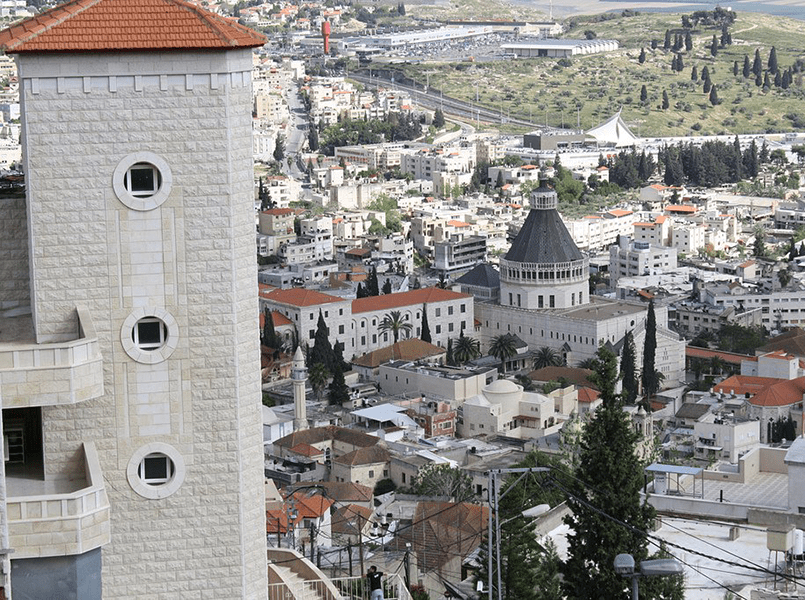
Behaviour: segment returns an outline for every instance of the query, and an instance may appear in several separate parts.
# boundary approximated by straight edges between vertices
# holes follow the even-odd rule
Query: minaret
[[[76,356],[70,379],[57,382],[29,411],[38,424],[37,451],[45,481],[92,481],[91,491],[42,503],[45,520],[32,526],[36,534],[12,538],[12,597],[38,597],[49,587],[55,595],[85,600],[196,597],[212,593],[231,600],[267,599],[264,477],[260,409],[258,306],[254,252],[251,50],[266,43],[263,35],[184,0],[71,0],[0,32],[0,48],[17,56],[27,217],[33,333],[43,356],[54,357],[53,346],[77,339],[100,354],[103,387],[81,396],[72,390],[84,378],[87,350],[71,345],[54,356]],[[89,508],[108,501],[108,518]]]
[[[306,416],[306,400],[305,387],[307,379],[307,369],[305,365],[305,358],[300,345],[294,354],[292,368],[292,374],[294,398],[294,430],[298,431],[309,428]]]

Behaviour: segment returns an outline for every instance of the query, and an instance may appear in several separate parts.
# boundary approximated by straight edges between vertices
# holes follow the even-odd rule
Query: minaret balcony
[[[36,344],[32,336],[27,339],[23,332],[32,331],[30,315],[0,319],[0,395],[4,408],[17,408],[39,406],[70,405],[101,396],[103,392],[103,361],[97,336],[87,310],[79,308],[77,312],[78,324],[78,339],[61,342]],[[7,336],[12,330],[16,334]]]
[[[110,508],[99,460],[93,442],[83,442],[83,457],[77,457],[83,464],[83,478],[45,481],[9,471],[6,481],[9,542],[14,551],[14,559],[81,554],[100,547],[110,542]]]

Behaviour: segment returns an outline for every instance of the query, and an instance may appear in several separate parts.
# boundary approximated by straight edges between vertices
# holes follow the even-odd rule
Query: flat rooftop
[[[619,316],[623,316],[631,314],[639,314],[647,310],[649,306],[610,300],[596,296],[590,296],[590,303],[576,307],[559,311],[562,315],[573,319],[584,320],[606,320]]]
[[[723,489],[723,500],[732,504],[747,504],[752,506],[788,510],[788,475],[784,474],[760,472],[745,483],[710,480],[704,480],[704,496],[706,500],[719,501]]]

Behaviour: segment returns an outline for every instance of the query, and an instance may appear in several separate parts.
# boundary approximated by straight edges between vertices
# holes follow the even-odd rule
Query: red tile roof
[[[428,303],[470,298],[472,296],[435,287],[431,287],[411,291],[357,299],[352,302],[352,314],[374,311],[384,310]]]
[[[714,350],[712,350],[691,346],[686,346],[685,354],[687,358],[693,358],[710,359],[714,357],[717,357],[730,364],[740,365],[742,361],[752,360],[757,358],[751,356]]]
[[[760,377],[756,376],[734,375],[722,381],[713,388],[715,391],[723,393],[734,393],[739,396],[743,396],[746,394],[753,396],[759,393],[765,389],[784,380],[776,378]]]
[[[261,34],[183,0],[72,0],[0,32],[0,48],[9,53],[40,52],[79,52],[199,49],[226,49],[259,47],[265,43],[265,37]]]
[[[327,303],[340,302],[344,300],[338,297],[325,294],[313,290],[309,290],[302,288],[292,288],[290,289],[275,289],[267,293],[261,294],[261,297],[278,303],[290,305],[298,307],[314,306]]]
[[[789,406],[801,402],[805,393],[805,377],[801,377],[793,380],[784,380],[767,387],[748,400],[750,403],[756,406]]]

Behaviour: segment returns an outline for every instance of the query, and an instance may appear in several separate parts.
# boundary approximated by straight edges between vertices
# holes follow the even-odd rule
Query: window
[[[162,182],[162,177],[160,171],[153,165],[145,162],[132,165],[127,171],[124,176],[124,186],[127,192],[132,196],[139,198],[147,198],[152,196],[160,189]]]
[[[441,310],[440,308],[436,308],[435,311],[435,315],[436,317],[440,317],[441,315]]]
[[[448,330],[449,332],[453,332],[454,328],[454,324],[453,323],[449,323],[448,326]]]
[[[368,476],[370,479],[374,478],[374,470],[369,470],[368,475]]]
[[[161,453],[151,453],[144,457],[140,463],[138,471],[138,475],[142,481],[150,485],[160,485],[168,482],[172,478],[174,471],[174,467],[173,463],[169,457]]]
[[[344,334],[345,330],[344,325],[339,325],[339,334]]]
[[[440,334],[441,332],[441,325],[436,325],[436,334]]]
[[[403,472],[401,475],[401,480],[404,485],[406,482],[406,474]]]
[[[132,330],[132,340],[135,346],[141,350],[150,351],[160,349],[165,343],[168,336],[167,326],[162,320],[155,317],[146,317],[137,321]]]
[[[460,311],[461,313],[465,313],[466,311],[466,306],[465,304],[461,304],[460,307]]]
[[[448,315],[453,315],[454,309],[453,311],[453,306],[448,306]]]
[[[542,295],[541,294],[538,298],[538,308],[543,308],[544,306],[544,300]]]
[[[314,339],[315,337],[315,330],[311,329],[310,331],[309,329],[309,339]]]
[[[549,298],[549,306],[550,308],[554,308],[555,306],[555,297],[554,295],[550,295]]]

